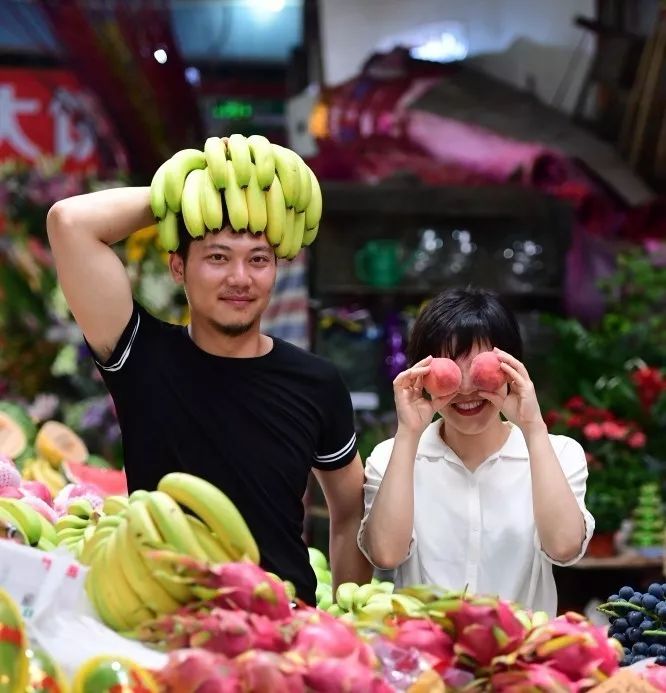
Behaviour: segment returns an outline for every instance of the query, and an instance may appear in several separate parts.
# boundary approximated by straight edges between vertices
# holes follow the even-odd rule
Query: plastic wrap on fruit
[[[432,671],[433,659],[413,648],[403,648],[396,645],[386,638],[378,637],[372,641],[372,648],[380,663],[382,676],[396,691],[408,691],[417,690],[418,687],[413,688],[425,672]]]

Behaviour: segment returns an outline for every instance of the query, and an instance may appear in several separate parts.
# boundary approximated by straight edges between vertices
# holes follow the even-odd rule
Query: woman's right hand
[[[399,429],[420,435],[432,421],[435,412],[447,404],[455,395],[430,399],[424,398],[423,385],[423,379],[430,371],[430,364],[433,357],[429,356],[398,375],[393,382],[394,396]]]

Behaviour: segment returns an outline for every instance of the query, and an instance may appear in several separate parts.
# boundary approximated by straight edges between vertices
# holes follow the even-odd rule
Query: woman
[[[453,290],[437,296],[417,317],[410,339],[408,359],[413,365],[394,379],[394,391],[398,425],[395,437],[376,446],[366,463],[365,514],[359,534],[359,547],[377,568],[396,569],[397,585],[424,583],[498,596],[554,616],[558,602],[551,564],[570,565],[581,559],[594,530],[594,520],[584,505],[587,469],[583,448],[573,439],[548,434],[530,376],[522,362],[522,342],[516,318],[495,294],[479,290]],[[462,370],[460,390],[448,397],[431,398],[424,394],[423,382],[434,356],[451,357]],[[477,353],[493,350],[508,381],[495,392],[477,391],[470,381],[469,366]],[[436,411],[442,418],[432,421]]]

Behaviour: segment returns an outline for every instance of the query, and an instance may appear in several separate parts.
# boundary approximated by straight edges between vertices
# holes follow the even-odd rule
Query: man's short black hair
[[[408,348],[408,358],[411,366],[430,355],[437,357],[444,356],[454,359],[469,354],[476,344],[487,343],[509,353],[519,360],[523,360],[523,344],[518,324],[515,315],[498,294],[484,289],[449,289],[433,298],[417,317],[410,336]]]

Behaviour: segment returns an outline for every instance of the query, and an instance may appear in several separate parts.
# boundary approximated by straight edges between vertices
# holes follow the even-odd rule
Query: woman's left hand
[[[504,385],[501,391],[492,392],[484,391],[479,391],[479,395],[488,400],[497,407],[508,420],[518,426],[523,432],[532,427],[542,426],[544,424],[534,386],[524,365],[516,358],[500,349],[494,348],[494,352],[500,361],[500,366],[505,375],[510,386],[508,394],[504,395]]]

